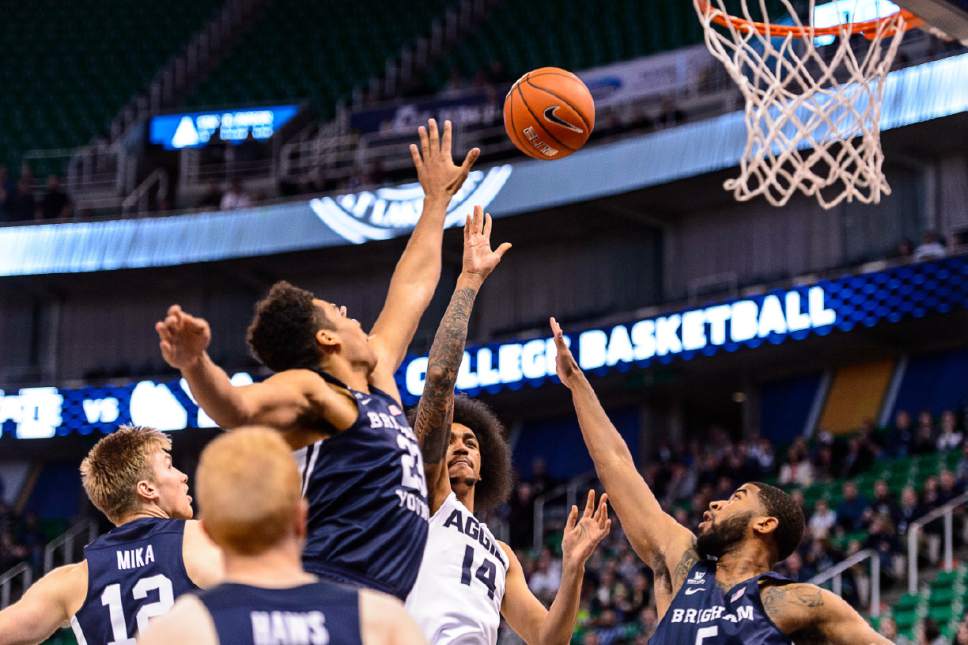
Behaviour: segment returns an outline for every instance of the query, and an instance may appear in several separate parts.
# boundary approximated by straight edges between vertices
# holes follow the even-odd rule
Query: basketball
[[[567,70],[553,67],[542,67],[527,73],[513,84],[506,97],[504,105],[504,125],[509,138],[520,151],[535,159],[550,160],[561,159],[579,150],[587,141],[594,127],[595,119],[595,107],[591,93],[580,78]]]

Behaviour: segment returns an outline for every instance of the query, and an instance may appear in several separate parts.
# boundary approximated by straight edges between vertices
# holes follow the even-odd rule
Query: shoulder
[[[40,593],[63,607],[67,615],[73,615],[80,609],[86,599],[88,588],[88,565],[86,560],[79,563],[65,565],[54,569],[43,577],[35,586]]]
[[[201,645],[218,642],[214,624],[210,614],[198,597],[193,594],[185,594],[177,600],[170,611],[163,616],[151,621],[150,625],[138,639],[139,645],[167,645],[174,642],[189,642]]]
[[[400,619],[401,615],[407,615],[401,600],[387,594],[373,590],[361,589],[359,593],[359,606],[361,627],[385,625],[392,625]]]
[[[222,550],[209,538],[198,520],[186,520],[184,526],[183,551],[183,558],[187,574],[194,584],[201,588],[208,588],[220,581],[223,575]]]
[[[813,584],[776,581],[765,581],[760,590],[760,597],[764,610],[769,618],[785,633],[790,634],[801,630],[815,623],[818,616],[825,612],[836,611],[839,605],[847,605],[841,598]]]
[[[500,548],[508,558],[509,567],[516,567],[520,568],[521,566],[517,556],[511,547],[506,543],[502,541],[498,540],[497,542]]]

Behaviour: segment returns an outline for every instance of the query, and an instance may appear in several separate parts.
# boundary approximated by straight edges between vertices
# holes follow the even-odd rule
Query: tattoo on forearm
[[[427,378],[416,416],[415,431],[423,449],[423,458],[426,464],[437,464],[445,457],[450,435],[449,417],[454,389],[466,341],[469,318],[477,293],[476,289],[465,287],[455,291],[436,333],[428,359]]]
[[[824,606],[822,593],[819,588],[811,586],[789,585],[778,585],[764,588],[761,592],[761,599],[765,612],[774,620],[780,617],[784,611],[806,608],[812,609]]]

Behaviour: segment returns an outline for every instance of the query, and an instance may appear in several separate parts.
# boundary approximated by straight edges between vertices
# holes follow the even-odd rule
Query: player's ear
[[[146,501],[151,502],[156,501],[159,497],[158,491],[153,482],[142,478],[136,485],[136,491],[141,501]]]
[[[756,534],[763,535],[768,535],[775,531],[778,527],[779,522],[777,518],[772,516],[759,516],[754,519],[752,525],[752,529]]]
[[[339,345],[339,340],[334,331],[330,329],[321,329],[316,332],[315,337],[316,342],[324,351],[333,349]]]

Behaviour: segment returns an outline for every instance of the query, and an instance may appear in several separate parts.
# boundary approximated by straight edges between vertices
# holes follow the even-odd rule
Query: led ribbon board
[[[231,110],[169,114],[152,117],[149,124],[149,143],[160,145],[169,150],[204,147],[216,132],[223,141],[237,143],[245,140],[250,132],[256,140],[267,140],[299,112],[298,105],[279,105]]]
[[[814,335],[824,335],[968,309],[968,255],[824,281],[811,285],[642,318],[607,327],[574,331],[568,339],[582,368],[597,375],[660,363],[714,356],[718,353],[806,339]],[[184,379],[161,382],[146,380],[118,386],[75,388],[38,387],[0,393],[0,428],[4,434],[22,438],[39,438],[113,431],[120,423],[135,423],[172,431],[190,427],[216,427],[213,421],[196,405]],[[469,394],[540,386],[555,376],[555,351],[552,339],[544,337],[513,342],[468,347],[459,371],[457,388]],[[396,374],[404,402],[412,406],[422,393],[428,358],[411,356]],[[253,376],[240,372],[231,378],[234,385],[253,383]]]

